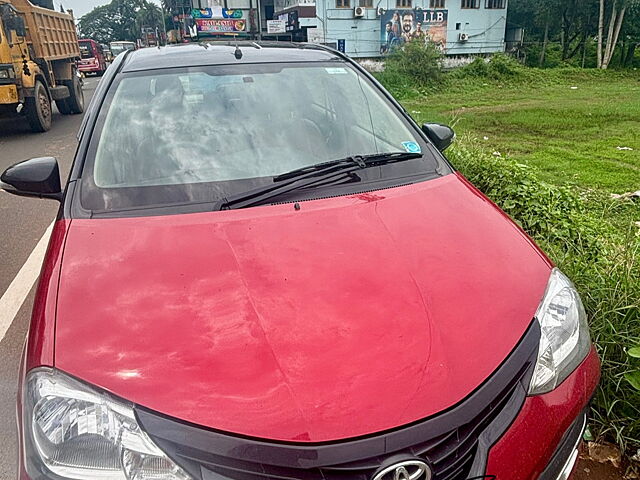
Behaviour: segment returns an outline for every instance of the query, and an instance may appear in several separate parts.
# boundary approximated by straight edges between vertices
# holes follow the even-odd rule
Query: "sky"
[[[68,9],[73,9],[75,18],[79,18],[90,11],[97,6],[103,5],[111,2],[108,0],[54,0],[54,4],[57,10],[61,9],[60,8],[60,4],[62,4],[66,11]],[[161,1],[157,0],[149,0],[159,5]]]

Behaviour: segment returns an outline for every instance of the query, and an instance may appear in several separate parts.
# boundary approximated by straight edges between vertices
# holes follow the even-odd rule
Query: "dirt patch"
[[[610,463],[599,463],[589,459],[580,458],[577,465],[576,471],[571,480],[623,480],[623,472],[615,467]]]

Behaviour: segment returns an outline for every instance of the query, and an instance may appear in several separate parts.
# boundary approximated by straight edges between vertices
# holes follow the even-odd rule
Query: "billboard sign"
[[[214,8],[192,9],[191,16],[195,19],[238,19],[243,18],[243,11],[239,9],[227,9],[220,7],[212,7]]]
[[[381,53],[386,53],[407,42],[416,39],[427,39],[433,42],[444,51],[446,47],[447,30],[448,18],[448,10],[425,10],[417,9],[413,10],[403,9],[392,9],[384,12],[381,16]]]
[[[197,30],[200,35],[204,35],[221,34],[239,32],[244,32],[246,28],[246,21],[241,19],[196,19]]]
[[[267,20],[267,32],[270,34],[281,34],[286,33],[286,22],[283,20]]]
[[[300,29],[299,22],[299,15],[297,9],[289,12],[285,13],[279,15],[279,20],[284,21],[285,25],[286,32],[289,32]]]

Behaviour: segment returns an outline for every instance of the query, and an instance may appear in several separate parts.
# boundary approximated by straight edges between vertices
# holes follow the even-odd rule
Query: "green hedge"
[[[639,379],[640,360],[635,357],[638,351],[632,348],[640,346],[640,230],[631,221],[640,208],[629,202],[614,201],[592,192],[583,192],[570,188],[553,186],[540,180],[535,169],[505,158],[493,156],[473,146],[467,147],[457,145],[446,153],[451,162],[473,183],[524,228],[575,283],[580,291],[588,313],[592,334],[602,361],[602,379],[593,404],[592,422],[596,435],[617,442],[624,449],[634,450],[640,446],[640,391],[634,383]]]

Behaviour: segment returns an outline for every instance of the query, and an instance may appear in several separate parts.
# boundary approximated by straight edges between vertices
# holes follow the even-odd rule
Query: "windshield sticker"
[[[402,145],[407,153],[421,153],[421,148],[419,144],[415,142],[411,141],[406,141],[408,142],[402,142]]]
[[[342,74],[347,74],[347,70],[344,68],[337,68],[333,67],[335,68],[325,68],[326,72],[331,75]]]

